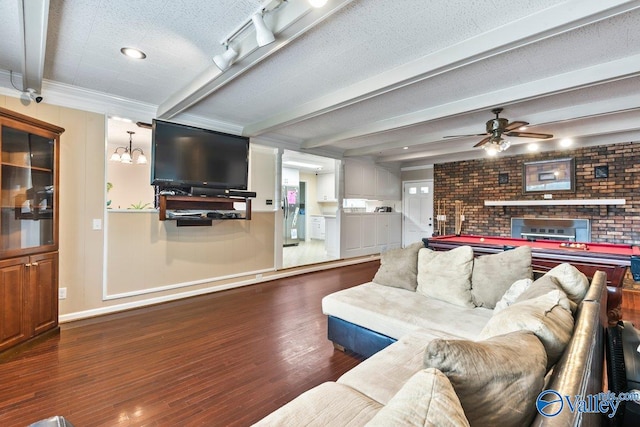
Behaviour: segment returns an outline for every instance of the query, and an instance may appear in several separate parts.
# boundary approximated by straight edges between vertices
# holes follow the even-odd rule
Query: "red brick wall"
[[[447,233],[453,233],[454,219],[454,202],[461,199],[465,206],[465,221],[462,226],[462,234],[510,236],[510,217],[569,218],[585,218],[591,221],[591,241],[598,242],[640,244],[640,142],[634,142],[561,151],[512,156],[504,156],[508,151],[493,158],[434,165],[434,206],[441,200],[446,207],[447,221]],[[523,162],[560,159],[568,157],[574,158],[576,171],[575,193],[553,193],[553,199],[589,199],[612,198],[626,199],[625,206],[545,206],[485,207],[484,200],[542,200],[542,193],[523,194],[522,187]],[[595,179],[593,168],[598,165],[608,165],[610,177]],[[508,173],[508,184],[498,184],[499,173]]]

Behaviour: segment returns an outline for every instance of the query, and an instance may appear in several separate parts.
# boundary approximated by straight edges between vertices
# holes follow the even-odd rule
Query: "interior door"
[[[413,243],[422,241],[423,237],[431,237],[433,234],[433,180],[426,180],[422,181],[411,181],[403,183],[403,248]]]

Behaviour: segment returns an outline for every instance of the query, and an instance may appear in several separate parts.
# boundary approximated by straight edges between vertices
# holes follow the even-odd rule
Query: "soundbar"
[[[220,189],[201,187],[191,187],[191,195],[196,196],[228,197],[256,198],[256,192],[254,192],[243,190],[238,190]]]

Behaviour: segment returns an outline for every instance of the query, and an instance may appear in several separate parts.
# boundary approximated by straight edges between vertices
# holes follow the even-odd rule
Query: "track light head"
[[[227,43],[225,45],[226,49],[224,53],[213,57],[213,60],[216,65],[221,71],[225,71],[232,65],[234,61],[238,56],[238,52],[234,49]]]
[[[262,13],[258,12],[253,15],[251,19],[255,28],[256,34],[256,39],[259,47],[265,46],[275,41],[275,37],[272,31],[268,29],[264,21]]]

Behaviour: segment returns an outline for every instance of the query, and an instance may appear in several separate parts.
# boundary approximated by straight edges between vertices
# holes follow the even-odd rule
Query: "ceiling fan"
[[[496,108],[491,111],[496,117],[486,122],[486,133],[481,134],[444,136],[445,138],[458,137],[481,136],[486,136],[473,147],[481,147],[490,152],[497,152],[506,150],[510,146],[510,142],[504,139],[503,136],[516,137],[524,137],[529,138],[546,139],[553,138],[552,134],[537,133],[520,131],[519,129],[528,125],[528,122],[520,121],[509,122],[506,118],[500,118],[499,115],[503,110],[502,108]]]

